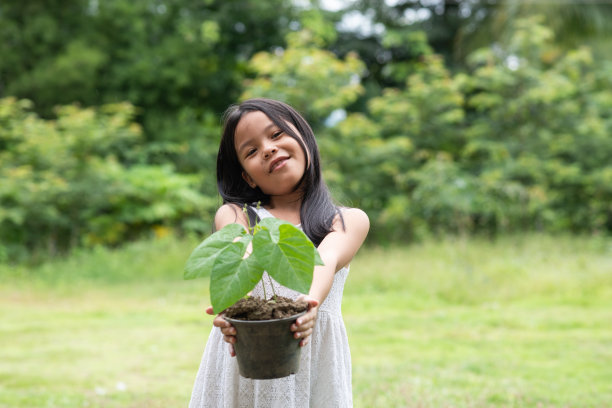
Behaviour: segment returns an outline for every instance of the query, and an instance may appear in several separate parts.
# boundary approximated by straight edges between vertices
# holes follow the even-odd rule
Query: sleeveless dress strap
[[[274,217],[270,212],[263,207],[261,207],[257,208],[256,206],[251,206],[252,208],[259,217],[261,219],[265,218]]]
[[[276,217],[268,211],[268,210],[263,207],[259,207],[259,210],[256,206],[252,206],[253,209],[260,219],[272,217],[272,219]],[[297,224],[296,227],[301,229],[301,224]]]

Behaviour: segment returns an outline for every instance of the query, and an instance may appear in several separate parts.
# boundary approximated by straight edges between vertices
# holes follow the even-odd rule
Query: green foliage
[[[238,97],[246,59],[255,52],[282,44],[287,24],[294,16],[292,6],[281,0],[239,2],[216,0],[195,2],[187,0],[133,2],[125,0],[107,0],[99,2],[76,0],[53,2],[30,1],[23,3],[12,1],[3,2],[0,22],[0,98],[8,95],[35,100],[37,112],[50,115],[55,105],[79,102],[88,106],[126,100],[142,108],[144,117],[173,113],[186,106],[221,110]]]
[[[330,137],[322,143],[323,154],[334,175],[330,181],[334,189],[340,189],[351,203],[366,209],[370,216],[392,229],[398,239],[413,236],[417,224],[433,225],[437,223],[434,209],[429,207],[429,203],[418,201],[426,198],[414,194],[421,184],[432,187],[431,180],[422,180],[422,174],[418,173],[426,163],[438,160],[451,160],[463,142],[463,136],[459,130],[463,127],[464,113],[462,108],[463,98],[457,86],[443,66],[440,57],[428,56],[418,70],[407,79],[405,89],[385,89],[383,95],[370,101],[370,119],[360,115],[351,115],[330,132]],[[382,235],[388,232],[384,228],[377,231]],[[419,214],[418,208],[423,208],[425,212]],[[359,177],[353,179],[355,172]],[[441,195],[447,193],[440,190]]]
[[[542,22],[555,33],[555,45],[568,49],[585,44],[594,49],[596,55],[601,58],[609,58],[611,54],[606,42],[612,30],[609,22],[612,17],[612,4],[605,1],[554,1],[472,0],[468,2],[454,1],[427,1],[405,0],[388,1],[384,0],[361,0],[347,3],[337,14],[358,11],[367,16],[373,26],[384,26],[385,33],[394,32],[400,37],[407,37],[417,31],[423,31],[435,53],[442,55],[453,70],[463,68],[467,57],[476,49],[507,43],[508,38],[512,36],[517,22],[535,15],[542,15]],[[407,49],[392,49],[393,56],[386,58],[374,58],[387,50],[388,43],[386,38],[371,30],[352,29],[338,34],[341,39],[335,46],[341,49],[350,49],[357,46],[359,41],[369,43],[368,47],[359,48],[366,52],[360,55],[367,60],[373,60],[374,71],[385,70],[387,66],[411,54]]]
[[[374,233],[391,239],[421,237],[433,232],[449,231],[463,233],[482,231],[490,233],[528,228],[598,232],[612,230],[612,198],[608,182],[611,173],[612,141],[612,87],[609,79],[594,61],[586,48],[562,53],[551,45],[552,33],[535,18],[518,22],[507,47],[478,50],[469,57],[470,71],[452,75],[436,55],[425,55],[415,64],[403,87],[385,89],[381,96],[369,100],[369,115],[353,114],[332,129],[323,129],[322,153],[328,167],[328,180],[349,202],[365,209],[380,227]]]
[[[2,2],[0,17],[0,98],[11,96],[34,101],[33,110],[43,118],[55,118],[55,106],[77,103],[81,106],[97,106],[126,101],[138,108],[134,120],[143,127],[142,136],[146,142],[138,152],[138,160],[143,163],[172,165],[180,173],[213,174],[216,152],[211,153],[211,146],[218,145],[219,116],[226,107],[238,99],[247,68],[247,60],[256,52],[283,46],[289,23],[296,19],[292,3],[281,0],[258,1],[254,0],[234,1],[147,0],[143,1],[117,0],[91,1],[87,0],[47,1],[35,0],[24,2],[10,0]],[[210,196],[216,195],[215,183],[206,181],[203,185],[204,193]]]
[[[175,227],[200,231],[210,228],[199,221],[206,211],[212,211],[213,200],[205,198],[197,191],[198,177],[175,174],[170,166],[155,166],[135,163],[129,166],[130,158],[137,156],[142,144],[140,127],[133,123],[134,108],[128,104],[106,105],[97,109],[68,106],[57,109],[57,120],[51,121],[43,120],[30,111],[30,101],[8,98],[0,100],[0,177],[3,181],[0,187],[0,244],[12,259],[25,255],[25,249],[53,254],[80,245],[115,245],[145,233],[164,235],[165,231]]]
[[[568,49],[569,43],[558,42],[560,22],[545,26],[567,9],[568,15],[590,14],[598,7],[555,6],[548,16],[516,19],[534,5],[522,4],[512,13],[510,2],[470,4],[468,16],[464,5],[446,3],[439,15],[437,6],[404,1],[388,5],[377,0],[358,2],[356,9],[372,9],[374,21],[385,24],[380,36],[341,32],[334,25],[343,15],[304,6],[299,15],[289,2],[166,1],[146,2],[71,0],[67,2],[4,2],[0,16],[0,96],[14,95],[0,102],[0,260],[16,259],[30,250],[53,253],[80,246],[117,245],[143,234],[163,235],[173,228],[201,233],[209,230],[212,212],[218,201],[214,175],[222,109],[240,98],[263,96],[284,100],[303,112],[315,130],[322,151],[324,177],[341,203],[365,209],[375,225],[369,239],[413,239],[440,232],[496,232],[530,229],[612,232],[612,86],[610,62],[597,57],[587,48]],[[482,14],[485,27],[499,11],[504,37],[487,38],[488,47],[469,53],[469,38],[460,51],[462,65],[451,65],[441,57],[453,54],[447,38],[460,34]],[[431,17],[405,27],[415,8],[433,10]],[[325,120],[343,112],[347,118],[337,123]]]
[[[339,59],[334,53],[318,48],[324,40],[317,31],[304,29],[289,34],[287,39],[288,47],[275,53],[261,52],[254,55],[249,62],[249,66],[256,74],[255,78],[246,82],[246,88],[241,98],[264,97],[281,100],[293,106],[306,116],[313,126],[321,123],[333,110],[342,108],[355,101],[363,91],[359,78],[364,70],[364,66],[355,53],[348,53],[344,59]]]
[[[193,251],[186,264],[184,278],[189,279],[210,276],[210,286],[211,302],[215,313],[219,313],[235,303],[253,289],[265,271],[273,278],[284,286],[302,293],[307,293],[310,288],[314,266],[323,264],[314,245],[302,231],[288,222],[273,218],[265,218],[253,228],[253,233],[249,234],[240,224],[229,224],[207,238]]]
[[[547,228],[598,231],[609,229],[612,225],[612,214],[601,198],[608,203],[611,197],[605,189],[593,197],[594,181],[601,174],[610,171],[609,159],[612,155],[610,108],[609,102],[599,103],[610,97],[610,83],[598,79],[597,69],[587,49],[581,49],[558,55],[551,55],[547,46],[551,36],[550,31],[539,25],[536,18],[520,23],[508,51],[499,53],[483,51],[473,59],[474,68],[471,76],[461,78],[463,92],[468,96],[467,103],[471,125],[467,132],[469,141],[464,150],[464,160],[470,171],[479,173],[484,177],[496,177],[503,183],[518,183],[523,187],[528,209],[522,222],[535,223]]]

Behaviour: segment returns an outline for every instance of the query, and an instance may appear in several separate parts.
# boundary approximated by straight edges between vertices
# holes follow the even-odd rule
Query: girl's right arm
[[[229,224],[236,223],[243,225],[246,229],[248,224],[246,215],[244,213],[241,208],[234,204],[225,204],[217,210],[215,217],[215,230],[217,231]],[[220,328],[221,331],[224,336],[224,340],[230,344],[230,352],[231,356],[235,356],[235,351],[233,345],[236,341],[236,330],[231,324],[224,319],[221,312],[221,314],[217,315],[213,321],[213,325]],[[207,307],[206,314],[214,315],[212,307]]]

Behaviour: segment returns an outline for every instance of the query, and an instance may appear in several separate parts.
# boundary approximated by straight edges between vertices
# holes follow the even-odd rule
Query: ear
[[[256,188],[257,186],[253,179],[244,171],[242,173],[242,177],[251,188]]]

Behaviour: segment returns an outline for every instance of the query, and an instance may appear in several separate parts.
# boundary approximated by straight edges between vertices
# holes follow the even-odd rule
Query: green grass
[[[450,239],[403,247],[362,249],[353,263],[342,305],[353,357],[353,384],[355,407],[612,407],[612,240],[600,237],[536,236],[505,237],[493,242],[477,239]],[[136,243],[117,251],[100,250],[80,253],[35,267],[0,265],[0,407],[186,407],[212,318],[203,313],[208,303],[207,280],[181,281],[183,264],[196,242],[169,240]]]

